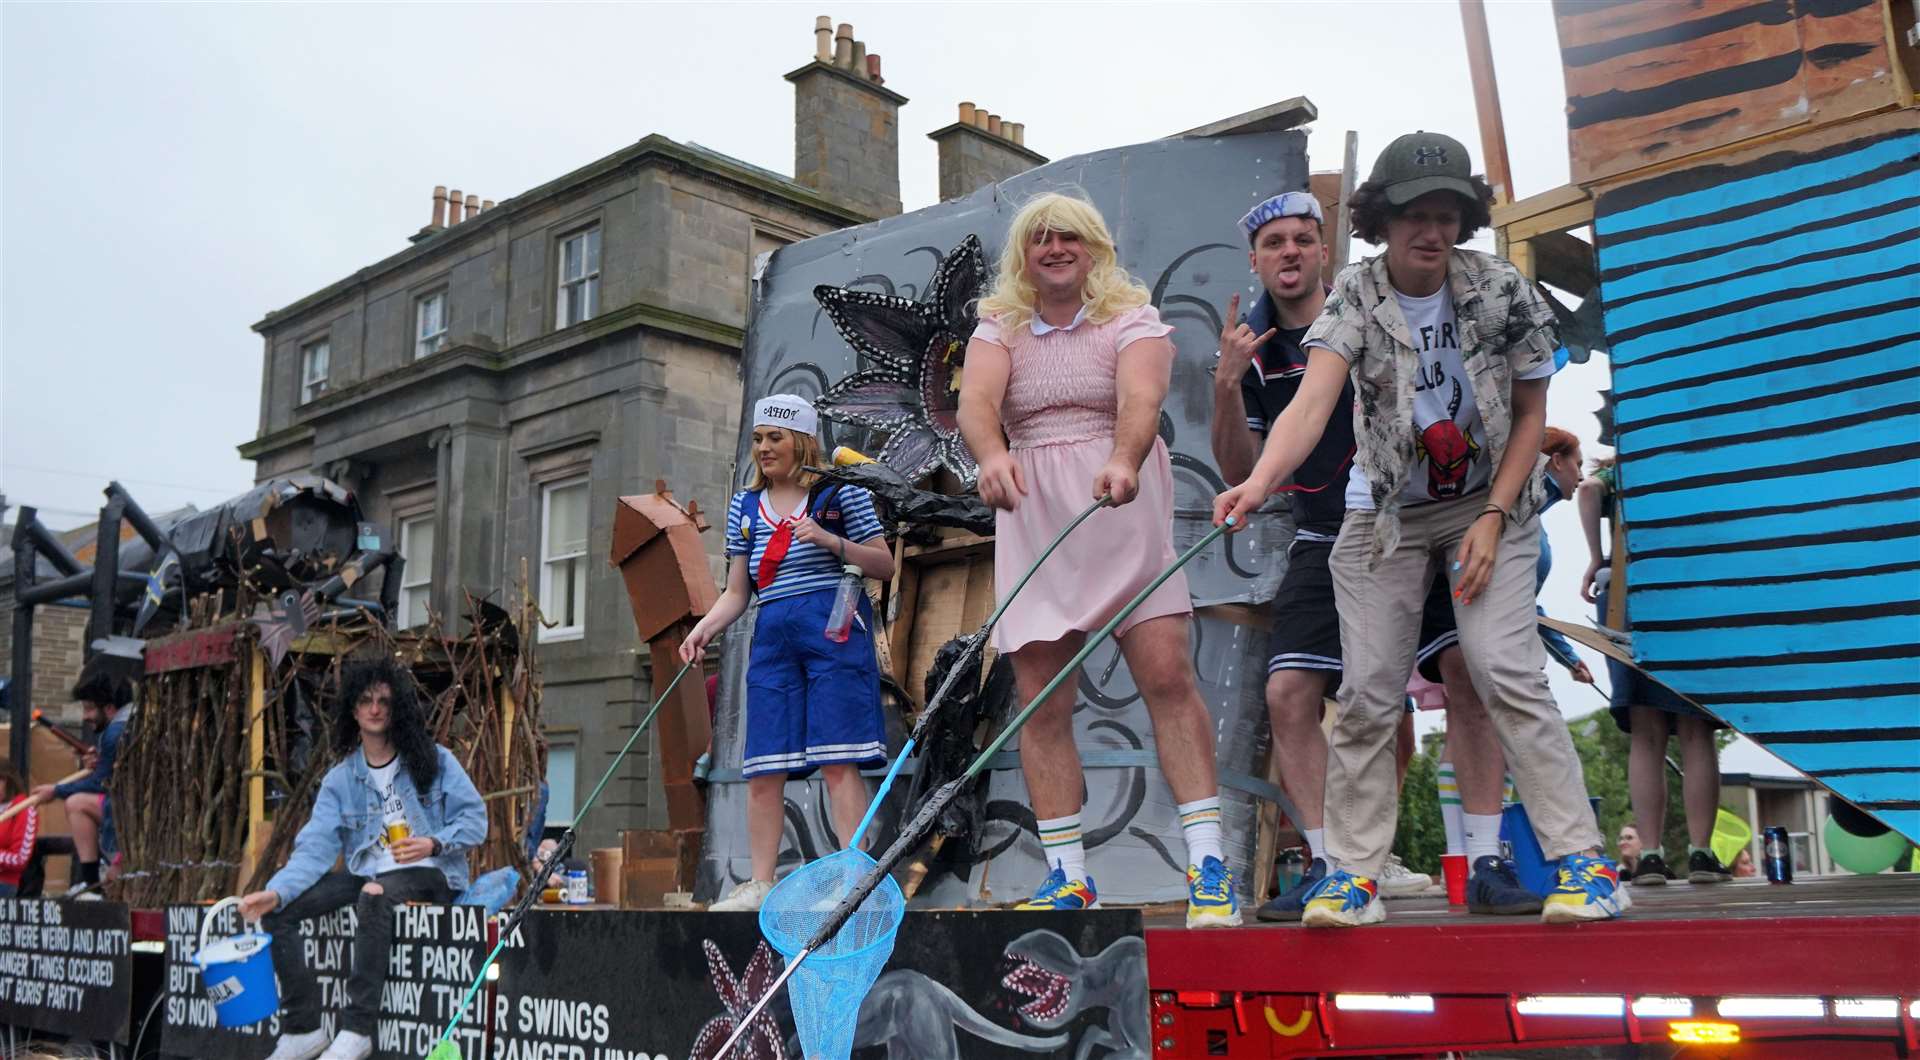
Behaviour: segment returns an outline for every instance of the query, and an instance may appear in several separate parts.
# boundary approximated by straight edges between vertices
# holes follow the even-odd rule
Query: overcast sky
[[[901,113],[903,199],[909,211],[936,201],[935,147],[924,134],[949,123],[963,98],[1026,125],[1027,146],[1051,158],[1152,139],[1300,94],[1320,108],[1309,144],[1312,169],[1338,169],[1344,130],[1358,131],[1362,172],[1391,137],[1415,127],[1449,132],[1480,153],[1457,4],[1350,2],[1335,4],[697,4],[571,5],[0,4],[0,486],[11,505],[35,504],[56,528],[91,520],[106,480],[119,477],[149,511],[217,503],[251,484],[251,468],[235,451],[257,431],[262,345],[249,326],[266,314],[406,246],[405,238],[427,222],[435,183],[501,201],[653,133],[695,142],[783,173],[793,170],[793,87],[780,76],[812,59],[814,15],[845,21],[883,62],[887,86],[912,100]],[[1488,3],[1516,193],[1524,197],[1567,180],[1564,87],[1547,3]],[[1592,441],[1604,363],[1564,371],[1551,387],[1550,420]],[[1569,505],[1548,516],[1559,562],[1544,600],[1555,614],[1583,614],[1574,590],[1586,555]],[[1555,676],[1564,709],[1583,714],[1600,700]]]

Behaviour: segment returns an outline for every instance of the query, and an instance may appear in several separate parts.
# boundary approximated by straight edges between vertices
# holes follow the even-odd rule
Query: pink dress
[[[982,319],[972,337],[1009,349],[1012,366],[1001,414],[1011,453],[1022,472],[1027,491],[1015,510],[996,513],[995,595],[1003,599],[1057,534],[1093,501],[1093,481],[1111,455],[1117,408],[1116,373],[1119,351],[1132,342],[1171,334],[1152,305],[1144,305],[1099,324],[1084,322],[1036,336],[1029,325],[1006,332],[992,319]],[[1177,557],[1171,540],[1175,490],[1165,443],[1157,438],[1141,469],[1139,495],[1125,506],[1100,510],[1081,525],[1039,569],[996,625],[991,641],[998,652],[1013,652],[1028,643],[1058,640],[1071,631],[1096,631]],[[1192,612],[1185,574],[1176,572],[1115,630],[1119,636],[1146,619]]]

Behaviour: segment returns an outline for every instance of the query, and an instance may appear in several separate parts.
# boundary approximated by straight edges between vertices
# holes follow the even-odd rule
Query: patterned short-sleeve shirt
[[[1384,253],[1349,266],[1341,272],[1321,314],[1301,341],[1304,347],[1322,346],[1346,359],[1355,390],[1356,464],[1367,477],[1377,514],[1373,555],[1375,560],[1396,548],[1399,538],[1399,513],[1404,486],[1416,463],[1413,400],[1419,358],[1390,283]],[[1511,384],[1551,363],[1557,343],[1552,310],[1527,278],[1509,262],[1488,254],[1456,248],[1450,256],[1448,282],[1460,334],[1461,355],[1485,429],[1493,467],[1499,467],[1512,427]],[[1539,511],[1543,498],[1542,455],[1514,507],[1513,518],[1522,521]]]

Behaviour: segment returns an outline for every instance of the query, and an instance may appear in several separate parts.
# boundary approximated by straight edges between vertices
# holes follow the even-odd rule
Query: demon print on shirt
[[[1430,295],[1420,298],[1394,291],[1419,360],[1412,401],[1417,465],[1408,479],[1402,502],[1407,504],[1454,499],[1486,488],[1491,478],[1491,463],[1484,444],[1485,433],[1462,357],[1454,306],[1446,285]],[[1347,500],[1350,508],[1369,509],[1374,507],[1366,476],[1356,463],[1349,482]]]

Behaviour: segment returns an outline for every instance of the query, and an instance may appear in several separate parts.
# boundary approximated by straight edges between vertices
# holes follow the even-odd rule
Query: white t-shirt
[[[1449,287],[1444,284],[1430,296],[1417,297],[1394,291],[1418,354],[1418,377],[1414,388],[1413,411],[1416,442],[1416,464],[1404,488],[1402,504],[1416,504],[1458,498],[1488,488],[1493,471],[1482,421],[1475,401],[1471,380],[1464,368],[1454,307]],[[1374,504],[1368,479],[1357,461],[1351,471],[1346,498],[1349,509],[1373,510]],[[1552,360],[1522,379],[1546,378],[1555,371]]]
[[[385,821],[399,818],[404,820],[404,806],[394,787],[400,765],[399,756],[396,752],[384,766],[375,767],[368,763],[370,779],[381,797],[381,813],[383,828]],[[387,847],[384,834],[378,846],[378,851],[371,866],[371,874],[377,875],[396,870],[401,867]]]

